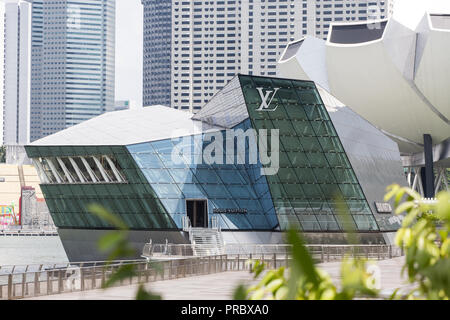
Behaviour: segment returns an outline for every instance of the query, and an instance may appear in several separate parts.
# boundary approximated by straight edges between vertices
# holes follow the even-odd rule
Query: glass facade
[[[33,0],[32,15],[32,24],[31,109],[31,142],[100,115],[105,112],[114,110],[115,78],[115,0]]]
[[[306,232],[339,232],[352,229],[364,232],[381,231],[371,208],[353,167],[327,110],[313,82],[239,75],[239,86],[233,81],[225,90],[232,93],[211,101],[208,108],[191,120],[194,126],[204,125],[200,134],[172,138],[170,133],[161,136],[166,139],[119,146],[52,146],[34,145],[25,147],[29,157],[33,159],[41,171],[50,176],[56,172],[61,179],[54,177],[42,184],[42,189],[56,225],[61,228],[111,228],[87,211],[88,204],[97,203],[120,215],[132,230],[180,230],[183,226],[183,219],[187,214],[186,201],[191,200],[205,200],[208,214],[208,222],[216,218],[222,230],[238,231],[267,231],[284,230],[292,226]],[[271,128],[279,131],[278,170],[272,175],[263,175],[268,165],[263,165],[258,152],[254,163],[250,160],[262,129],[269,131],[268,150],[271,150]],[[235,137],[238,130],[247,133],[241,145]],[[224,112],[217,104],[224,107],[229,106],[230,111]],[[206,161],[208,155],[215,159],[211,162]],[[232,120],[245,119],[237,124]],[[211,127],[211,122],[221,125]],[[371,182],[362,180],[366,184]]]
[[[144,14],[143,33],[143,106],[160,105],[171,106],[171,52],[172,30],[172,0],[142,0]]]
[[[238,164],[237,157],[249,157],[249,140],[245,144],[245,153],[239,154],[236,143],[233,153],[236,157],[232,164],[224,160],[222,165],[218,163],[208,164],[203,161],[198,161],[210,142],[207,133],[178,139],[158,141],[128,146],[129,151],[159,198],[178,226],[182,226],[182,217],[186,215],[186,199],[203,199],[208,200],[208,217],[217,217],[222,229],[257,230],[274,230],[278,224],[266,179],[260,172],[261,164]],[[226,150],[227,136],[225,130],[216,133],[222,137],[223,144],[221,150],[225,159],[227,155]],[[185,151],[179,160],[171,158],[175,148]],[[250,121],[246,120],[235,128],[245,130],[250,128]],[[234,212],[226,213],[214,213],[228,211]]]
[[[41,184],[41,188],[56,226],[62,228],[76,228],[99,229],[111,228],[112,226],[88,212],[88,206],[92,204],[99,204],[116,214],[133,230],[150,229],[173,229],[177,228],[158,198],[155,194],[142,173],[135,163],[125,147],[63,147],[27,147],[28,156],[36,160],[36,158],[88,156],[114,155],[127,182],[91,183],[70,182]]]
[[[351,228],[359,230],[378,230],[377,224],[344,150],[326,109],[313,82],[265,78],[259,77],[240,76],[241,85],[252,125],[256,129],[279,129],[280,141],[280,168],[277,175],[268,175],[267,178],[275,209],[282,229],[291,225],[306,231],[337,231]],[[277,108],[273,111],[260,111],[259,108],[263,102],[257,88],[262,88],[267,91],[279,88],[271,104]],[[350,212],[352,217],[351,226],[344,226],[342,221],[349,221],[340,215],[346,212]],[[344,199],[337,203],[336,199]]]

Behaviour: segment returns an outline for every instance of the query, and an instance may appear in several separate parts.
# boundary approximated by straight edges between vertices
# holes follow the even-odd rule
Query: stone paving
[[[166,300],[227,300],[232,299],[233,291],[240,283],[249,284],[256,283],[251,274],[245,271],[231,271],[223,273],[214,274],[178,279],[153,282],[146,284],[146,288],[149,289],[154,293],[160,294]],[[32,298],[36,300],[76,300],[80,299],[97,300],[122,300],[133,299],[137,289],[137,285],[131,285],[101,290],[101,289],[82,292],[69,293]],[[395,259],[376,261],[380,271],[382,295],[389,296],[395,288],[410,289],[411,285],[406,285],[405,278],[400,276],[402,267],[405,259],[402,257]],[[319,267],[328,272],[334,281],[338,282],[340,277],[340,262],[319,263]]]

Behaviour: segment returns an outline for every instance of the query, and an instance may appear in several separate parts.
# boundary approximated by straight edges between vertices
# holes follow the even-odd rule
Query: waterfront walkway
[[[154,293],[160,294],[164,300],[213,300],[217,299],[222,300],[227,300],[231,299],[235,288],[241,283],[250,284],[256,283],[251,274],[247,271],[230,271],[222,273],[205,275],[178,279],[159,281],[148,283],[145,286]],[[123,300],[134,299],[138,285],[131,285],[129,286],[116,287],[105,290],[100,289],[81,292],[66,293],[57,295],[43,296],[32,298],[34,300],[76,300],[80,299],[95,300]],[[389,295],[396,288],[409,289],[412,287],[405,284],[405,277],[401,277],[401,271],[404,261],[404,257],[387,260],[376,261],[381,273],[381,287],[383,295]],[[332,277],[333,281],[339,282],[340,262],[330,262],[319,264],[320,268],[328,272]]]

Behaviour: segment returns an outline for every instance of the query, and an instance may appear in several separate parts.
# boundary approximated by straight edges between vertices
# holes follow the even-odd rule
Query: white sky
[[[140,0],[116,0],[116,92],[116,100],[134,100],[138,106],[142,106],[142,81],[143,33],[143,10]]]

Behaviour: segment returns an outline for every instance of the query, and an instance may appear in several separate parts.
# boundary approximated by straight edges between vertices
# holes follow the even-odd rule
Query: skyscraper
[[[42,95],[43,57],[42,55],[43,51],[43,0],[32,0],[32,17],[31,28],[32,32],[31,37],[31,81],[30,114],[30,140],[34,141],[42,137],[41,132],[41,117],[42,105],[41,101]]]
[[[256,75],[277,76],[277,61],[287,43],[302,36],[310,35],[326,39],[330,23],[386,18],[390,8],[390,0],[225,0],[200,0],[196,1],[166,0],[164,8],[155,5],[158,1],[144,1],[144,105],[158,104],[170,92],[170,107],[196,112],[236,74],[241,72]],[[166,58],[164,64],[157,60],[158,54],[149,50],[155,50],[157,41],[165,42],[169,38],[173,39],[171,48],[167,45],[159,53],[167,58],[169,50],[171,59]],[[159,30],[160,25],[155,22],[159,17],[164,23],[164,31]],[[155,75],[165,75],[164,87]],[[145,77],[153,68],[158,72],[152,77]],[[172,83],[170,89],[160,90],[160,86],[168,89],[166,80]],[[145,99],[146,92],[152,92],[152,99]],[[169,2],[171,6],[171,19],[168,15]],[[171,28],[166,27],[170,21]]]
[[[171,102],[171,97],[170,93],[171,87],[171,59],[172,5],[172,0],[141,0],[144,7],[144,30],[143,79],[143,105],[156,105],[158,104],[170,106]]]
[[[31,6],[28,2],[20,1],[17,3],[0,3],[0,36],[2,40],[3,49],[0,55],[0,80],[1,84],[0,103],[0,108],[1,144],[6,145],[22,145],[30,142],[30,59],[31,50],[30,46],[31,40]]]
[[[35,140],[94,117],[114,108],[114,102],[115,34],[115,0],[39,0],[33,2],[33,75],[32,84],[33,140]]]

